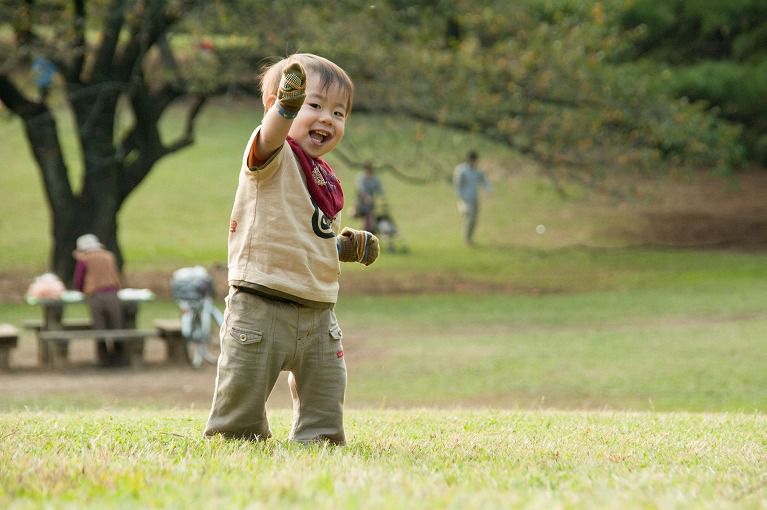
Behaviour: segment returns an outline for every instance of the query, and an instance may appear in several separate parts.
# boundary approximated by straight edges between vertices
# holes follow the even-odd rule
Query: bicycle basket
[[[200,300],[208,296],[213,296],[214,292],[214,282],[212,278],[203,267],[199,266],[177,269],[173,274],[170,282],[170,286],[174,299],[179,300]]]

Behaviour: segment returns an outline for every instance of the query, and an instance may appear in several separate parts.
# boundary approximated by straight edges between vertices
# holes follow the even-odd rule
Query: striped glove
[[[306,96],[306,75],[302,65],[296,61],[286,66],[283,71],[283,75],[280,82],[277,96],[279,112],[284,118],[295,118],[302,106]]]
[[[340,261],[345,262],[359,262],[367,266],[373,263],[377,258],[379,254],[379,242],[377,237],[371,233],[366,231],[353,229],[345,227],[337,238],[337,247]]]

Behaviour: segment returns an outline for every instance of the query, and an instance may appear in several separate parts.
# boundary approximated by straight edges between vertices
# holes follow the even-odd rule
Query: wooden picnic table
[[[9,370],[10,352],[11,349],[17,347],[18,341],[18,331],[13,325],[4,323],[0,325],[0,371]]]
[[[129,365],[134,364],[143,357],[144,339],[155,332],[136,330],[136,322],[140,303],[153,300],[155,295],[148,291],[133,289],[124,289],[117,293],[122,303],[123,319],[122,335],[92,330],[90,319],[64,319],[65,308],[69,304],[84,302],[84,294],[70,290],[57,299],[40,299],[28,298],[27,303],[41,307],[41,321],[25,321],[25,327],[36,331],[38,342],[38,359],[41,366],[59,366],[67,360],[69,341],[80,339],[92,339],[96,342],[109,340],[115,342],[128,342],[119,360],[115,360],[120,364]],[[99,359],[102,363],[107,360]]]

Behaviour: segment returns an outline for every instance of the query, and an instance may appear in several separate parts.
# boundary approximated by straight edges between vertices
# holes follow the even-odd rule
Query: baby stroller
[[[384,200],[380,200],[377,205],[374,212],[375,222],[375,230],[373,233],[377,235],[381,243],[381,248],[392,253],[407,253],[409,250],[406,244],[399,234],[398,228],[389,211],[388,203]]]
[[[200,368],[204,361],[214,365],[218,358],[208,350],[211,334],[211,318],[220,326],[223,321],[223,315],[215,306],[213,302],[214,294],[214,284],[213,279],[202,266],[180,268],[173,273],[170,283],[171,291],[181,311],[181,332],[185,345],[185,352],[187,360],[192,368]]]

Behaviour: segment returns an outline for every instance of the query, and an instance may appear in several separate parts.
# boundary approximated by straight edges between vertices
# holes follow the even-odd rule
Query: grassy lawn
[[[351,395],[366,402],[448,405],[452,403],[533,407],[746,411],[767,411],[767,342],[767,318],[763,299],[750,303],[715,292],[680,295],[655,291],[634,293],[624,296],[609,293],[537,297],[480,296],[464,297],[362,298],[338,308],[349,336]]]
[[[767,419],[759,414],[465,411],[432,410],[351,412],[346,422],[351,436],[347,448],[304,447],[285,441],[290,423],[288,411],[276,412],[271,423],[276,439],[263,443],[201,439],[200,432],[204,412],[115,410],[72,412],[25,412],[1,416],[0,463],[14,468],[0,470],[0,505],[6,508],[211,508],[493,508],[527,507],[532,508],[763,508],[767,466]]]
[[[548,295],[466,294],[383,296],[351,296],[340,301],[337,311],[344,331],[349,371],[348,404],[353,407],[456,406],[522,408],[766,412],[767,404],[767,314],[765,304],[767,285],[756,281],[749,289],[743,286],[738,294],[718,287],[691,291],[639,290],[628,293],[610,292]],[[150,327],[154,318],[172,316],[177,312],[174,303],[159,301],[143,306],[139,326]],[[27,305],[0,306],[0,322],[18,323],[36,309]],[[35,402],[0,394],[0,407],[48,406],[47,400]],[[67,311],[69,317],[88,315],[82,304]],[[56,407],[66,407],[66,394],[57,396],[62,402]],[[105,404],[96,398],[91,407]]]
[[[410,251],[407,255],[385,253],[374,266],[344,265],[339,309],[348,366],[347,425],[350,441],[347,448],[300,447],[287,441],[289,409],[272,412],[275,439],[264,444],[200,439],[205,411],[65,390],[31,398],[0,392],[0,508],[123,508],[128,507],[221,508],[581,508],[765,508],[767,502],[767,268],[763,253],[719,250],[675,250],[638,243],[624,234],[643,221],[638,211],[657,198],[613,199],[570,186],[566,198],[535,174],[535,166],[509,151],[474,136],[387,118],[354,115],[342,146],[356,159],[380,158],[413,175],[436,175],[431,185],[410,185],[388,173],[382,175],[392,212]],[[121,210],[119,236],[126,259],[126,274],[158,273],[158,278],[183,265],[225,263],[227,228],[243,143],[261,116],[256,104],[218,102],[200,117],[196,145],[161,162]],[[48,214],[40,182],[17,120],[1,119],[0,153],[9,155],[0,178],[0,279],[29,278],[45,270],[50,247]],[[464,246],[449,175],[469,147],[477,148],[495,187],[483,202],[475,249]],[[162,299],[142,306],[139,327],[179,314],[175,304]],[[19,325],[40,312],[17,301],[0,303],[0,321]],[[331,155],[352,204],[355,170]],[[77,152],[65,121],[59,125],[67,154],[76,160]],[[86,317],[84,304],[68,307],[67,317]],[[35,373],[0,374],[0,388],[13,377],[35,377]],[[167,131],[179,130],[180,117],[169,118]],[[656,186],[662,197],[668,179]]]

